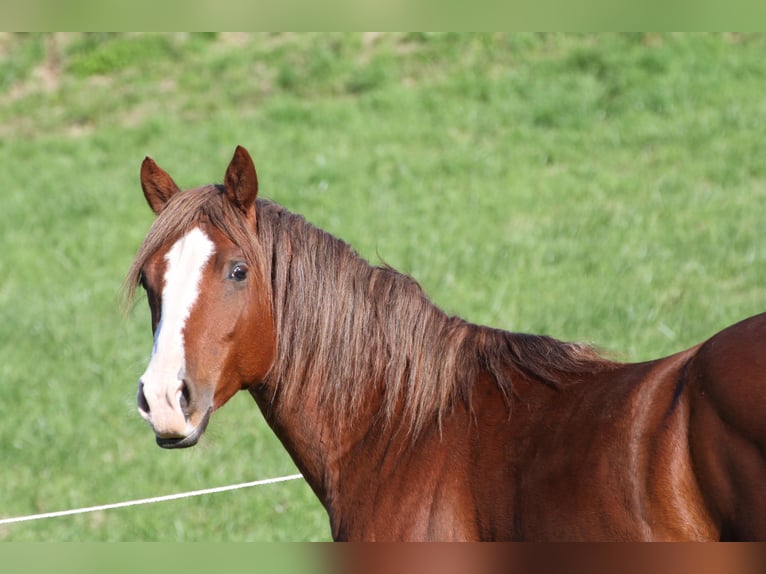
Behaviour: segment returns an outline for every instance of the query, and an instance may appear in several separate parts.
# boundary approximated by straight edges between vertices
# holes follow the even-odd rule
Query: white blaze
[[[180,399],[185,363],[183,332],[186,322],[199,294],[199,284],[204,267],[214,252],[214,244],[200,228],[194,228],[176,242],[165,256],[167,263],[162,294],[161,316],[157,328],[152,355],[148,366],[141,378],[144,388],[144,393],[152,414],[141,413],[146,419],[150,418],[155,430],[174,427],[185,421],[180,410]]]

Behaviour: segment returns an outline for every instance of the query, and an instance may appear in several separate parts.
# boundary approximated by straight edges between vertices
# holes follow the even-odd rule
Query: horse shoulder
[[[697,349],[691,349],[663,359],[641,363],[617,365],[554,392],[541,383],[519,391],[520,399],[513,409],[513,426],[517,427],[515,465],[520,471],[517,478],[515,533],[519,538],[533,540],[706,540],[716,536],[693,472],[688,445],[688,391],[686,368]]]
[[[766,414],[766,313],[740,322],[720,332],[701,346],[690,367],[691,402],[690,445],[701,484],[708,502],[717,518],[723,538],[748,539],[766,539]]]

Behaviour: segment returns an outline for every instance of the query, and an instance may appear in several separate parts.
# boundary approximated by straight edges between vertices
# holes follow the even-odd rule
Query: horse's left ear
[[[253,206],[258,192],[258,185],[257,176],[253,161],[247,150],[241,146],[237,146],[233,157],[227,169],[224,180],[224,187],[227,198],[244,212],[248,212]]]

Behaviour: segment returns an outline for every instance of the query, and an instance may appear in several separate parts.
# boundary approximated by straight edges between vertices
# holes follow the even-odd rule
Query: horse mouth
[[[196,445],[199,440],[204,433],[208,424],[213,409],[211,406],[207,411],[201,421],[193,431],[188,435],[184,437],[180,437],[166,438],[156,437],[156,441],[159,446],[166,449],[170,449],[187,448]]]

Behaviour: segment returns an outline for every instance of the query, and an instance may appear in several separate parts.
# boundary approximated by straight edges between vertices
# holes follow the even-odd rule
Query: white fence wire
[[[4,525],[35,520],[59,517],[93,512],[162,502],[242,489],[252,487],[273,484],[302,478],[301,473],[231,485],[210,488],[186,492],[141,499],[94,506],[14,517],[0,519],[0,526]]]

